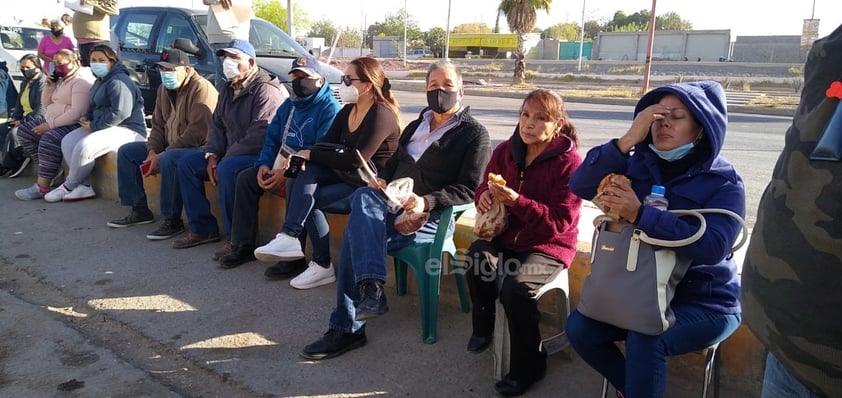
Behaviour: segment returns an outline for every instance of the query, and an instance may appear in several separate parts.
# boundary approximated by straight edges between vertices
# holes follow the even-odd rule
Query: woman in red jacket
[[[543,378],[546,370],[546,354],[538,350],[541,339],[538,326],[540,316],[534,294],[546,283],[572,263],[578,238],[577,227],[581,201],[568,187],[569,178],[582,161],[577,151],[578,139],[576,130],[568,118],[562,98],[551,91],[540,89],[531,92],[524,100],[520,112],[518,125],[510,139],[497,146],[486,169],[486,177],[477,189],[475,198],[477,211],[482,214],[490,210],[493,201],[503,202],[507,215],[507,227],[500,234],[489,241],[477,240],[470,246],[467,257],[467,278],[473,306],[472,318],[473,332],[468,344],[468,352],[483,352],[492,341],[495,303],[498,296],[497,279],[503,279],[499,295],[506,312],[511,340],[511,372],[495,385],[497,392],[505,396],[520,395],[536,382]],[[505,185],[488,181],[488,173],[499,174],[506,181]]]

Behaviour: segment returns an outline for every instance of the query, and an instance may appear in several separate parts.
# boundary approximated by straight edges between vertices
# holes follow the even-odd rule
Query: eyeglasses
[[[362,79],[358,78],[352,78],[348,75],[342,75],[340,79],[341,82],[347,86],[351,86],[353,80],[354,81],[362,81]]]

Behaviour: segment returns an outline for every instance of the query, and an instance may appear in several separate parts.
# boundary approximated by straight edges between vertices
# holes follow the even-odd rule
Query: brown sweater
[[[152,127],[147,142],[147,149],[156,153],[160,153],[169,148],[201,147],[206,142],[208,134],[211,128],[212,114],[217,105],[218,93],[212,83],[191,69],[183,85],[178,90],[174,101],[168,89],[162,84],[158,88],[155,106],[152,119]]]
[[[119,12],[117,4],[117,0],[86,0],[85,3],[93,6],[93,14],[89,15],[78,11],[74,12],[72,27],[74,36],[77,40],[82,39],[110,40],[109,25],[109,15],[118,15]]]

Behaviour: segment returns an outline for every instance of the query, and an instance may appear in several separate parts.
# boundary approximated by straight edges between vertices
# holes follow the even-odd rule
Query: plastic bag
[[[505,206],[502,202],[493,199],[491,207],[487,212],[479,214],[475,222],[474,229],[474,233],[479,239],[489,241],[504,231],[507,226],[507,212]]]

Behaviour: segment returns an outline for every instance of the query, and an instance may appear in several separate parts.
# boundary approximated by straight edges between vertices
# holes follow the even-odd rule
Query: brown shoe
[[[222,257],[226,256],[232,253],[233,247],[233,243],[227,240],[223,243],[222,247],[213,253],[212,260],[217,261]]]
[[[216,242],[220,240],[220,236],[218,233],[204,234],[197,234],[190,232],[187,237],[179,239],[174,242],[172,246],[175,249],[179,249],[188,248],[204,244]]]

